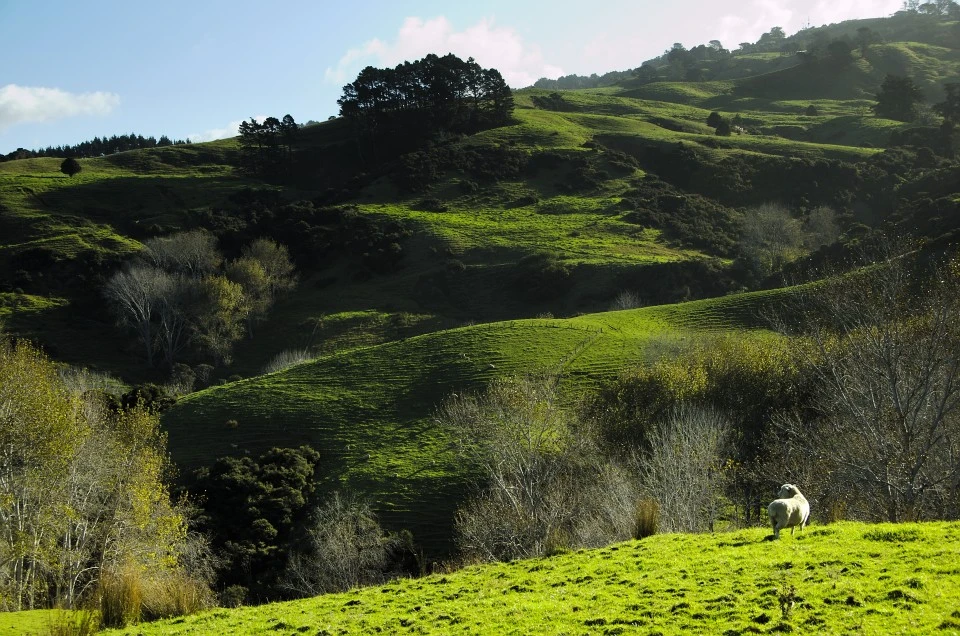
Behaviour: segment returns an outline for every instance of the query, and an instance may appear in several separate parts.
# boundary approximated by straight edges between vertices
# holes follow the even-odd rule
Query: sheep
[[[809,518],[810,510],[809,503],[796,486],[792,484],[784,484],[778,492],[777,499],[770,503],[768,507],[768,513],[774,533],[773,538],[778,540],[780,530],[789,527],[792,535],[795,527],[799,526],[802,532]]]

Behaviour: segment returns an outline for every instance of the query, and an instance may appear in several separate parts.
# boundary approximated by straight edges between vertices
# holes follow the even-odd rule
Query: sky
[[[98,136],[132,133],[202,141],[233,136],[241,120],[291,114],[296,121],[323,120],[338,113],[337,98],[362,68],[391,66],[432,53],[474,57],[481,66],[497,68],[514,89],[529,86],[539,78],[632,69],[679,42],[689,48],[715,39],[731,50],[778,25],[790,35],[800,29],[849,19],[890,15],[901,7],[902,0],[509,0],[467,2],[420,0],[276,0],[267,3],[244,0],[0,0],[0,153],[76,143]]]

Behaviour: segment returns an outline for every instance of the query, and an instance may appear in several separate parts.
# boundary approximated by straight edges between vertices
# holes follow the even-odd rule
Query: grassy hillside
[[[601,379],[615,376],[621,369],[663,356],[706,334],[756,329],[759,310],[777,294],[762,292],[681,304],[588,315],[569,319],[534,319],[485,324],[423,335],[385,344],[341,352],[280,372],[202,391],[182,400],[164,415],[171,452],[178,465],[188,470],[223,455],[258,454],[273,446],[309,444],[321,452],[326,475],[324,487],[354,489],[373,497],[388,526],[410,529],[431,555],[446,551],[453,511],[463,498],[464,476],[446,434],[433,419],[433,409],[449,393],[478,388],[495,377],[518,374],[562,374],[562,390],[571,400]],[[235,419],[239,426],[225,424]]]
[[[852,633],[951,634],[960,632],[958,561],[960,557],[960,523],[877,525],[838,523],[808,528],[804,534],[766,543],[766,528],[708,535],[662,535],[627,543],[536,560],[470,567],[455,573],[394,582],[387,585],[292,602],[212,612],[107,633],[144,635],[217,633],[336,634],[402,633],[469,634],[588,633],[735,634],[790,632],[834,634]]]
[[[7,272],[0,309],[14,333],[40,340],[57,357],[139,379],[149,375],[125,346],[89,346],[118,337],[111,317],[96,300],[103,278],[150,237],[200,225],[213,208],[237,209],[233,198],[247,188],[273,190],[285,202],[329,196],[332,185],[340,201],[357,205],[363,215],[402,223],[411,233],[400,272],[361,280],[354,262],[312,264],[301,286],[260,332],[269,335],[238,346],[235,368],[222,370],[221,376],[252,375],[281,350],[306,347],[317,353],[360,342],[377,343],[470,322],[530,317],[548,311],[561,316],[600,310],[618,293],[616,275],[625,266],[640,267],[720,255],[664,234],[660,227],[631,225],[623,199],[647,177],[660,175],[658,154],[692,147],[703,165],[742,160],[864,161],[884,147],[892,133],[910,126],[871,116],[872,97],[886,73],[909,74],[935,101],[941,83],[960,74],[960,53],[949,36],[956,25],[914,15],[810,29],[796,36],[797,43],[856,35],[856,28],[870,27],[881,40],[853,51],[853,62],[844,68],[822,68],[821,62],[803,63],[793,53],[751,52],[732,56],[716,80],[693,82],[662,81],[641,85],[635,79],[607,88],[561,92],[559,103],[550,102],[554,92],[532,89],[516,92],[515,123],[452,142],[459,152],[488,156],[510,152],[541,167],[494,178],[480,178],[465,169],[441,165],[439,176],[415,193],[399,187],[388,167],[362,166],[342,119],[305,128],[297,149],[302,165],[284,185],[250,177],[237,170],[239,151],[235,140],[157,148],[80,160],[84,171],[72,178],[60,174],[58,159],[42,158],[0,163],[0,268]],[[578,271],[577,290],[602,289],[604,293],[580,294],[539,302],[515,301],[495,284],[525,256],[546,250]],[[463,291],[458,298],[425,298],[422,290],[442,278],[451,258],[466,265],[469,272],[454,285]],[[721,139],[704,123],[712,110],[739,122],[748,133]],[[648,159],[633,167],[603,154],[597,142]],[[744,205],[745,196],[725,199],[725,205]],[[355,320],[372,312],[378,320]]]
[[[665,238],[658,229],[624,221],[621,199],[646,173],[628,165],[613,165],[585,145],[600,137],[665,148],[681,142],[716,145],[711,130],[704,125],[709,110],[659,101],[643,100],[596,91],[570,94],[568,112],[554,112],[534,107],[531,99],[546,92],[530,91],[517,94],[516,124],[482,133],[462,141],[464,147],[481,153],[509,147],[530,158],[549,151],[561,153],[561,164],[489,183],[470,193],[458,187],[465,174],[449,170],[423,193],[407,194],[385,177],[364,185],[353,197],[363,215],[400,222],[411,231],[401,268],[388,275],[358,280],[353,262],[330,263],[304,276],[304,283],[260,332],[269,336],[238,347],[236,368],[225,373],[254,374],[279,350],[308,346],[327,351],[330,343],[303,334],[305,323],[366,311],[385,315],[388,322],[415,326],[399,330],[395,338],[464,322],[528,317],[547,311],[563,314],[603,309],[618,292],[616,278],[623,267],[702,259],[704,253]],[[150,236],[195,226],[206,210],[230,204],[230,197],[249,187],[279,190],[282,201],[316,198],[322,191],[307,178],[282,188],[241,175],[235,168],[236,144],[228,141],[136,151],[81,161],[84,170],[72,179],[58,172],[58,159],[33,159],[0,163],[0,200],[3,206],[0,261],[13,276],[2,302],[14,332],[43,341],[57,357],[136,377],[138,361],[120,346],[103,347],[94,344],[119,337],[110,315],[95,301],[102,278]],[[502,279],[524,255],[547,250],[575,271],[576,287],[586,291],[554,302],[514,301],[502,291]],[[735,138],[708,150],[714,160],[742,153],[761,156],[859,159],[875,151],[850,146],[818,145],[759,134]],[[414,291],[443,274],[450,258],[464,262],[469,271],[455,283],[476,303],[418,298]],[[343,131],[339,121],[307,128],[301,150],[307,153],[340,146]],[[569,192],[569,162],[586,161],[601,173],[597,184]],[[800,114],[752,114],[759,123],[801,120]],[[84,295],[96,308],[78,315],[74,293]],[[74,268],[83,272],[83,285],[67,284]],[[439,203],[444,211],[424,211],[425,198]],[[388,329],[367,341],[390,339]]]

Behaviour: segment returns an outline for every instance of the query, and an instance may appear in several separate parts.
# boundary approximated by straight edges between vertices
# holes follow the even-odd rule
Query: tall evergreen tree
[[[917,104],[924,101],[923,93],[914,83],[910,77],[888,74],[885,79],[877,96],[877,103],[874,107],[874,111],[878,116],[899,121],[910,121],[915,117]]]

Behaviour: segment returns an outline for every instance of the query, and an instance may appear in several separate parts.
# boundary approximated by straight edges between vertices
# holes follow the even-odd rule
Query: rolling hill
[[[887,72],[911,74],[932,101],[960,69],[954,22],[901,17],[830,26],[802,36],[851,37],[867,26],[881,39],[853,52],[848,65],[798,60],[795,50],[733,54],[731,66],[711,80],[642,82],[636,78],[602,88],[556,92],[534,88],[517,91],[511,123],[471,135],[441,135],[400,156],[366,164],[343,117],[302,129],[289,175],[264,179],[242,171],[237,140],[140,150],[81,160],[82,172],[72,178],[60,174],[57,158],[0,162],[0,315],[11,334],[39,341],[56,359],[118,375],[129,383],[167,381],[167,369],[148,369],[101,299],[104,281],[149,238],[201,226],[215,233],[231,258],[240,250],[235,238],[252,219],[265,210],[306,202],[320,210],[335,210],[372,226],[397,228],[396,260],[378,268],[368,264],[375,244],[299,245],[300,283],[234,352],[234,362],[214,370],[213,386],[184,398],[164,416],[171,452],[184,473],[222,457],[308,443],[324,453],[326,488],[353,488],[374,497],[388,526],[409,529],[434,552],[444,552],[464,475],[430,413],[444,396],[507,374],[561,373],[569,401],[628,366],[642,364],[690,339],[724,331],[764,337],[754,316],[777,293],[727,294],[777,283],[752,274],[739,246],[745,209],[772,200],[789,207],[799,223],[821,205],[837,209],[841,251],[872,231],[932,226],[949,239],[957,229],[955,169],[947,158],[922,159],[915,143],[884,153],[893,133],[935,136],[939,128],[877,118],[871,114],[872,99]],[[313,360],[282,372],[260,375],[272,358],[293,348]],[[622,291],[632,292],[651,307],[621,312],[605,311]],[[739,132],[722,138],[705,122],[714,110],[735,124]],[[210,360],[195,353],[182,359],[195,367]],[[287,235],[297,240],[317,227],[296,228]],[[829,245],[811,256],[829,260]]]
[[[200,467],[212,457],[241,454],[259,455],[282,439],[287,446],[307,444],[322,452],[326,489],[341,488],[365,493],[374,500],[379,513],[389,528],[409,528],[431,557],[447,551],[453,512],[463,499],[465,478],[446,432],[436,422],[433,414],[441,399],[453,392],[478,389],[494,378],[506,375],[545,374],[562,376],[561,389],[570,402],[603,379],[682,348],[687,341],[714,333],[755,331],[757,337],[765,337],[758,316],[777,297],[778,293],[758,292],[680,304],[586,315],[569,319],[529,319],[470,326],[332,354],[279,372],[195,393],[181,400],[163,416],[174,461],[184,469]]]

